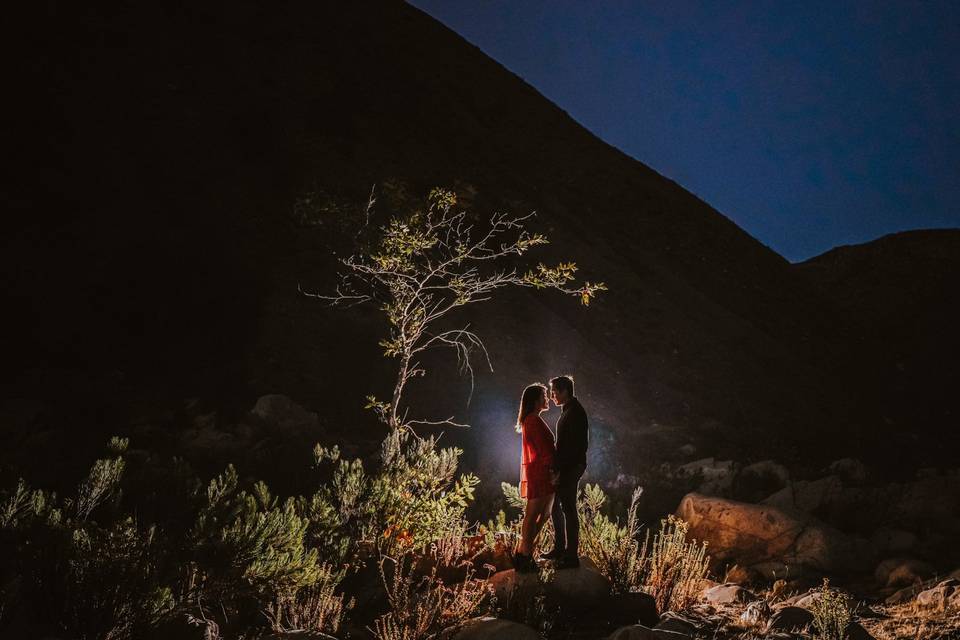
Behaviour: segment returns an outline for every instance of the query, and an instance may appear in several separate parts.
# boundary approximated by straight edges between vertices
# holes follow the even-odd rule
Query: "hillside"
[[[799,273],[831,300],[838,313],[837,321],[848,327],[850,344],[856,349],[857,372],[881,413],[882,429],[906,451],[920,451],[915,464],[934,464],[941,459],[934,451],[942,445],[952,451],[960,442],[953,426],[957,423],[958,415],[950,400],[960,375],[960,338],[956,329],[960,324],[960,229],[914,231],[891,234],[866,244],[838,247],[795,266]]]
[[[318,289],[332,284],[334,212],[302,224],[294,205],[309,192],[330,212],[363,205],[373,184],[400,184],[416,195],[435,185],[453,185],[481,210],[538,211],[537,223],[553,241],[538,258],[576,260],[588,278],[606,280],[611,292],[589,311],[548,296],[515,295],[493,304],[472,318],[494,361],[495,373],[482,375],[467,417],[475,426],[468,460],[514,474],[512,416],[523,384],[563,372],[575,373],[593,422],[597,474],[629,472],[673,455],[681,444],[693,443],[702,455],[752,458],[809,454],[812,465],[856,451],[876,419],[867,387],[848,384],[860,353],[835,318],[847,306],[828,281],[792,265],[683,188],[599,140],[516,76],[425,14],[401,2],[291,3],[281,11],[244,1],[166,8],[118,6],[110,10],[46,3],[21,45],[28,52],[17,122],[30,123],[8,133],[23,175],[12,195],[19,214],[2,250],[9,298],[16,301],[4,377],[8,391],[5,444],[25,447],[22,430],[100,434],[198,396],[224,412],[246,410],[261,393],[286,393],[318,411],[330,429],[350,431],[371,420],[359,410],[365,394],[385,388],[390,372],[375,343],[380,321],[369,310],[338,314],[297,294],[297,283]],[[447,364],[422,385],[421,401],[437,412],[464,406],[466,382],[451,390]]]

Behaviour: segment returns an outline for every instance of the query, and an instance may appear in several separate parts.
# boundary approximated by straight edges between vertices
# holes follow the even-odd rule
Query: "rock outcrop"
[[[610,589],[609,581],[595,569],[582,564],[579,568],[555,571],[549,581],[542,582],[539,573],[518,573],[513,569],[498,572],[491,577],[489,581],[499,603],[508,603],[512,601],[531,601],[536,595],[545,594],[550,601],[574,609],[586,609],[603,606],[609,597]]]
[[[690,524],[689,537],[709,541],[711,558],[715,564],[734,563],[753,568],[770,580],[789,574],[794,576],[805,571],[822,573],[849,570],[863,570],[871,565],[870,547],[865,541],[850,537],[798,511],[763,505],[750,504],[694,493],[685,495],[675,514]]]
[[[539,640],[540,636],[535,630],[525,625],[510,621],[491,617],[482,617],[467,621],[455,629],[448,630],[441,635],[441,640]]]

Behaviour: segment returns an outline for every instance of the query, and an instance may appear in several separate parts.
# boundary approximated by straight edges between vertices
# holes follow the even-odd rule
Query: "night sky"
[[[960,2],[771,2],[767,3],[615,2],[552,2],[528,0],[414,0],[414,5],[431,14],[538,89],[596,135],[684,186],[791,261],[803,260],[838,245],[864,242],[898,230],[960,226]]]

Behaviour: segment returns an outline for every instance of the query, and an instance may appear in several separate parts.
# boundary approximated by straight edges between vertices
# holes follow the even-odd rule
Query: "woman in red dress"
[[[522,395],[516,428],[522,435],[522,457],[520,487],[520,494],[526,501],[520,542],[515,557],[516,569],[521,572],[534,570],[533,553],[536,539],[550,515],[555,491],[552,470],[555,453],[554,437],[548,426],[540,417],[540,413],[548,408],[547,387],[538,383],[527,386]]]

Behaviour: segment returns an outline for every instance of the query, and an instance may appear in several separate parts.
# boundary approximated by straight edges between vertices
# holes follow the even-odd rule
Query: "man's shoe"
[[[551,551],[546,553],[541,553],[538,557],[542,560],[557,560],[565,556],[564,550],[555,548]]]
[[[580,566],[579,558],[576,556],[565,555],[556,561],[554,566],[556,570],[579,568]]]

